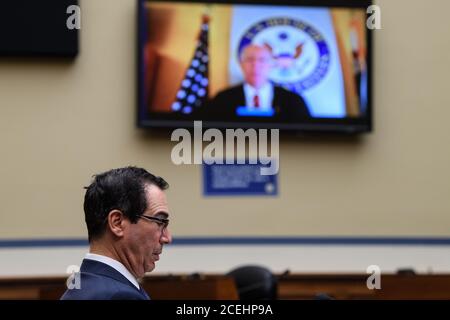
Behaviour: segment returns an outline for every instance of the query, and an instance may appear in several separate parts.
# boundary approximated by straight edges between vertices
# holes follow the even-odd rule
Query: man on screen
[[[116,300],[148,300],[149,296],[139,284],[138,279],[142,278],[146,272],[152,271],[162,252],[163,246],[171,242],[171,235],[167,227],[169,212],[164,191],[169,186],[165,180],[152,174],[141,168],[133,167],[127,167],[111,170],[95,176],[93,181],[87,188],[84,201],[85,220],[87,225],[90,250],[83,260],[79,273],[74,276],[79,276],[79,286],[72,287],[68,285],[68,289],[60,299],[65,300]]]
[[[308,118],[310,115],[305,102],[300,96],[281,87],[274,85],[269,79],[269,74],[274,63],[271,52],[267,47],[252,44],[245,47],[242,51],[240,58],[240,64],[243,74],[245,82],[244,83],[220,92],[208,103],[208,112],[216,118],[222,118],[222,119],[251,116],[260,117],[270,117],[277,120],[292,121]]]

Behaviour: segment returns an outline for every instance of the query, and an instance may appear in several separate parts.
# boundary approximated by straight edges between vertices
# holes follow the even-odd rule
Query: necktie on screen
[[[259,96],[256,94],[253,99],[253,103],[255,108],[261,107],[260,106]]]

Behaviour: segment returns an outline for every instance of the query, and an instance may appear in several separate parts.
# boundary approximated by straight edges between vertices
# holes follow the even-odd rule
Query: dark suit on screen
[[[303,98],[296,94],[281,87],[275,85],[273,88],[273,95],[272,106],[275,112],[274,116],[270,119],[281,121],[296,121],[306,119],[310,117],[310,114],[307,106]],[[210,100],[204,108],[203,113],[209,117],[220,120],[237,118],[236,109],[246,105],[246,100],[244,90],[244,86],[241,84],[219,92],[212,100]]]

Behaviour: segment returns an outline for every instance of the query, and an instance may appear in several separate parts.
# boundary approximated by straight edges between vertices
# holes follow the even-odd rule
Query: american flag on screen
[[[207,100],[209,84],[208,73],[209,58],[208,53],[208,42],[209,20],[209,16],[205,15],[202,18],[202,23],[200,32],[197,41],[196,49],[177,93],[176,98],[171,107],[173,111],[189,114],[202,105]]]

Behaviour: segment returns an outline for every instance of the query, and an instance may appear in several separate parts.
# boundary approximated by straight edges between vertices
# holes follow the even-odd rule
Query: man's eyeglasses
[[[155,217],[151,216],[143,215],[139,215],[138,217],[144,218],[150,221],[156,222],[159,226],[162,226],[162,231],[163,231],[168,227],[169,223],[169,219]]]

